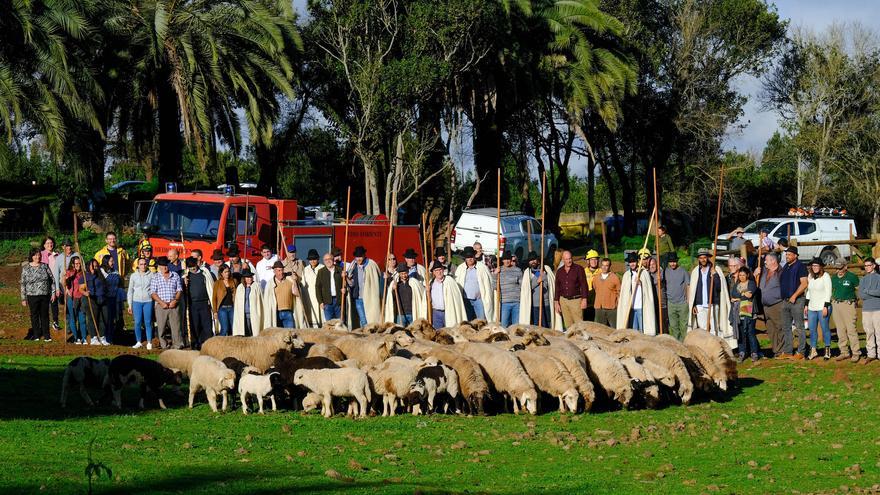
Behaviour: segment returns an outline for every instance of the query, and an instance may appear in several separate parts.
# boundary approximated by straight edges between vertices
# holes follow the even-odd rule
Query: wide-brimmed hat
[[[824,268],[825,264],[825,263],[822,259],[818,257],[815,257],[810,260],[809,265],[818,265]]]
[[[399,263],[396,267],[396,272],[399,273],[408,273],[409,269],[406,263]]]
[[[473,258],[476,256],[476,252],[474,248],[470,246],[468,246],[463,249],[462,254],[464,258]]]
[[[365,256],[367,251],[366,250],[363,246],[356,246],[353,252],[353,256],[356,257],[363,257]]]
[[[243,278],[252,278],[255,276],[254,275],[249,268],[244,268],[240,273]]]
[[[631,252],[626,254],[625,262],[630,263],[639,261],[637,254],[635,252]]]
[[[310,249],[307,254],[307,259],[310,260],[318,260],[320,257],[318,251],[315,249]]]
[[[668,254],[667,259],[668,262],[678,262],[679,260],[677,253],[673,252],[672,252]]]
[[[198,267],[198,260],[191,256],[187,257],[185,261],[185,265],[187,268],[191,268]]]
[[[403,256],[405,258],[412,259],[416,259],[417,255],[416,251],[412,248],[407,248]]]
[[[445,256],[446,254],[446,249],[443,247],[436,247],[434,253],[434,257]]]
[[[235,244],[227,249],[227,256],[232,257],[238,257],[240,254],[238,247]]]
[[[789,253],[791,253],[797,256],[799,255],[798,248],[795,246],[790,246],[786,248],[784,252]]]
[[[534,251],[530,251],[528,254],[527,261],[539,260],[539,254]]]
[[[273,269],[279,268],[283,270],[284,269],[284,265],[283,262],[279,261],[275,261],[272,266],[272,270]]]
[[[223,260],[223,254],[221,249],[214,249],[211,258],[213,260]]]
[[[708,257],[711,256],[711,252],[709,249],[705,248],[700,248],[697,253],[697,257],[706,256]]]
[[[439,269],[443,269],[447,268],[441,263],[436,261],[434,261],[431,266],[431,270],[432,272],[435,270]]]
[[[334,257],[341,256],[342,256],[342,251],[340,248],[336,247],[332,250],[332,254]]]
[[[161,256],[157,258],[156,257],[156,262],[157,266],[166,266],[166,267],[170,264],[170,260],[165,256]]]
[[[507,260],[512,260],[512,254],[511,252],[506,250],[502,253],[501,258],[502,261]]]

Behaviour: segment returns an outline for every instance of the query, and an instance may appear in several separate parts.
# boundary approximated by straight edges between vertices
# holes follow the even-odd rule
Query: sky
[[[805,28],[820,32],[835,22],[850,22],[857,21],[867,26],[880,26],[880,1],[876,0],[775,0],[775,4],[781,18],[789,20],[789,28]],[[744,77],[738,81],[736,86],[739,92],[748,96],[748,101],[744,108],[744,114],[739,123],[745,125],[745,129],[729,132],[724,142],[724,148],[741,152],[760,154],[768,140],[779,127],[776,114],[768,111],[762,111],[758,98],[761,88],[761,82],[753,77]]]

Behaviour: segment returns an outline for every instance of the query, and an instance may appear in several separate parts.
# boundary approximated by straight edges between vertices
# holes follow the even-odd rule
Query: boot
[[[830,347],[826,347],[825,349],[825,353],[824,354],[823,359],[827,361],[828,360],[831,358],[831,352]]]
[[[850,359],[851,356],[848,354],[841,353],[840,355],[833,359],[836,361],[843,361],[849,359]]]

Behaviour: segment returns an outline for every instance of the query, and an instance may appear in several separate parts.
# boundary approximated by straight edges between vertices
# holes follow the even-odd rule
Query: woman
[[[263,327],[263,311],[262,294],[259,284],[254,281],[254,274],[247,267],[241,271],[242,283],[236,288],[234,296],[234,313],[232,334],[243,336],[258,336]]]
[[[103,324],[103,307],[105,303],[106,294],[105,281],[98,261],[93,259],[88,261],[86,265],[85,275],[85,285],[86,289],[83,291],[84,309],[87,313],[86,317],[88,332],[91,338],[89,342],[90,345],[109,345],[109,343],[103,335],[107,327],[102,328]]]
[[[144,331],[146,335],[146,348],[151,351],[153,330],[152,324],[153,314],[153,306],[152,293],[150,286],[155,273],[149,269],[148,260],[142,257],[136,261],[136,268],[130,277],[127,294],[128,314],[134,316],[134,330],[136,342],[133,348],[137,349],[144,346],[143,341]]]
[[[742,363],[749,354],[753,363],[760,359],[760,346],[757,340],[755,326],[757,284],[751,275],[751,271],[743,265],[736,273],[736,279],[731,289],[731,301],[738,309],[738,334],[739,362]]]
[[[115,260],[109,254],[102,257],[101,266],[101,272],[105,280],[105,300],[101,311],[104,327],[104,336],[108,343],[113,343],[115,339],[115,331],[117,327],[118,316],[119,290],[122,284],[122,281],[115,265]]]
[[[215,319],[219,322],[221,336],[225,336],[232,335],[235,295],[236,288],[238,283],[232,275],[232,273],[228,265],[222,264],[218,269],[218,283],[213,284],[213,297],[212,301],[214,314]]]
[[[53,277],[53,285],[52,290],[54,294],[54,298],[50,304],[52,320],[52,328],[57,331],[61,330],[58,318],[59,318],[60,288],[61,284],[59,280],[55,280],[55,275],[57,272],[56,264],[59,253],[54,251],[55,245],[55,240],[50,236],[46,236],[42,244],[43,248],[41,252],[41,262],[47,264]]]
[[[830,348],[831,340],[830,326],[832,283],[830,276],[824,271],[824,262],[819,258],[813,258],[810,262],[808,270],[808,286],[806,290],[808,324],[810,335],[811,350],[808,359],[812,360],[818,357],[817,347],[818,327],[821,326],[825,350],[823,358],[827,361],[831,356]]]
[[[22,269],[20,281],[20,293],[22,306],[28,307],[30,311],[31,326],[34,340],[44,340],[49,343],[52,339],[49,330],[49,304],[55,300],[54,288],[54,281],[48,265],[41,262],[41,252],[39,248],[32,248],[29,253],[28,262]]]
[[[71,306],[68,314],[70,315],[69,324],[76,345],[82,345],[87,343],[87,325],[86,321],[88,309],[84,298],[85,276],[81,258],[77,256],[72,258],[65,273],[65,294],[69,299]]]

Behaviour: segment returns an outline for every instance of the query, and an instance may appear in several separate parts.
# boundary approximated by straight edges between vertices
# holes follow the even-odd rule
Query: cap
[[[407,248],[405,252],[404,253],[404,258],[413,259],[417,258],[417,254],[413,248]]]
[[[287,251],[290,252],[294,252],[294,254],[297,250],[296,246],[295,244],[291,244],[287,246]]]
[[[319,254],[316,249],[310,249],[307,254],[307,259],[310,260],[317,260],[320,258]]]
[[[362,246],[356,246],[353,253],[354,257],[364,257],[366,254],[366,249]]]
[[[161,256],[157,258],[156,259],[156,264],[159,266],[168,266],[170,262],[168,258],[165,256]]]
[[[241,272],[241,276],[244,278],[252,278],[255,276],[254,275],[249,268],[243,268]]]
[[[809,264],[810,265],[818,265],[824,267],[825,265],[824,261],[820,258],[819,257],[816,257],[812,258]]]
[[[638,256],[633,252],[629,252],[631,253],[627,253],[625,261],[628,263],[637,262],[638,262]]]
[[[708,256],[707,257],[711,255],[711,252],[706,248],[700,248],[697,253],[698,257],[704,256]]]
[[[185,262],[185,266],[188,268],[198,267],[198,260],[191,256],[186,258]]]
[[[436,261],[434,261],[431,266],[431,271],[433,272],[434,270],[441,269],[441,270],[446,268],[445,267],[443,264]]]
[[[232,257],[238,257],[240,253],[239,252],[237,245],[233,245],[227,249],[227,256]]]
[[[73,246],[73,245],[72,241],[68,238],[62,241],[61,246]]]
[[[592,249],[591,249],[585,254],[585,259],[599,258],[599,254],[596,250]]]
[[[223,254],[221,249],[214,249],[211,258],[213,260],[223,260]]]
[[[408,273],[409,269],[407,265],[404,263],[399,263],[396,268],[396,272],[399,273]]]
[[[847,267],[847,263],[845,259],[840,259],[833,263],[834,267],[839,269]]]
[[[511,252],[506,250],[506,251],[503,252],[501,258],[502,261],[506,260],[510,260],[512,259],[512,255]]]
[[[649,249],[645,248],[643,248],[638,251],[638,255],[641,259],[645,259],[651,257],[651,253]]]
[[[668,254],[667,259],[668,262],[676,262],[679,260],[677,254],[678,253],[672,252]]]
[[[434,256],[437,257],[442,256],[446,256],[446,249],[443,247],[436,247],[434,252]]]
[[[787,253],[791,253],[797,256],[798,254],[799,256],[798,248],[795,246],[790,246],[785,249],[786,254]]]
[[[273,269],[279,268],[283,270],[284,268],[284,264],[280,261],[275,261],[272,266],[272,270]]]
[[[528,261],[539,260],[539,255],[534,251],[529,251],[527,259]]]
[[[476,252],[473,247],[469,246],[468,246],[463,249],[462,254],[464,258],[473,258],[476,256]]]

